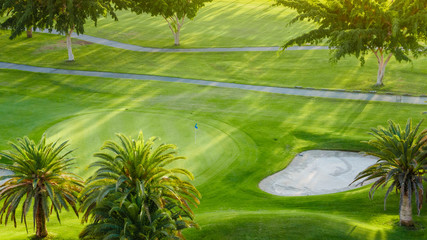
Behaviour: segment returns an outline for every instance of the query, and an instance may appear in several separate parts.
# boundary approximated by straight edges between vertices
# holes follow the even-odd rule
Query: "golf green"
[[[228,167],[238,159],[255,157],[252,139],[242,132],[222,122],[204,119],[200,121],[196,119],[158,113],[123,111],[106,111],[79,115],[56,124],[46,131],[51,141],[66,136],[70,139],[71,148],[75,149],[74,154],[77,164],[76,173],[86,178],[96,169],[89,169],[89,164],[96,160],[92,155],[99,151],[104,142],[108,140],[118,141],[115,133],[122,133],[135,139],[139,131],[143,132],[145,140],[153,136],[159,137],[156,144],[172,143],[178,146],[178,155],[188,158],[174,163],[173,167],[180,167],[190,170],[195,176],[195,184],[199,185],[214,177]],[[194,128],[197,122],[198,129]]]

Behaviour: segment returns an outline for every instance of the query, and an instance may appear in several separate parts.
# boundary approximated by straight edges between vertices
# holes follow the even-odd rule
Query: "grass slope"
[[[422,119],[426,106],[300,97],[182,84],[127,80],[28,73],[18,71],[2,70],[0,76],[0,123],[2,130],[0,137],[0,149],[8,148],[7,141],[25,135],[38,139],[44,131],[49,130],[51,134],[67,131],[66,126],[81,121],[92,120],[83,124],[85,130],[95,129],[105,124],[103,129],[113,126],[118,131],[127,131],[135,136],[140,129],[149,132],[158,129],[163,139],[168,139],[169,131],[161,133],[164,123],[157,125],[152,122],[170,119],[178,122],[175,126],[178,131],[188,124],[193,127],[194,120],[214,126],[213,134],[220,130],[234,139],[251,139],[248,145],[239,146],[239,151],[251,156],[240,155],[237,160],[229,159],[218,159],[223,164],[230,164],[213,178],[197,184],[203,196],[201,205],[196,210],[196,220],[202,227],[201,231],[193,230],[183,232],[190,239],[404,239],[425,239],[425,230],[409,231],[398,227],[398,198],[394,195],[389,196],[387,211],[383,210],[384,191],[377,192],[373,201],[368,200],[368,187],[342,193],[305,197],[279,197],[262,192],[257,186],[261,179],[284,168],[297,152],[310,149],[329,149],[366,150],[367,146],[360,141],[369,139],[367,132],[371,127],[385,124],[389,118],[403,124],[409,116],[416,122]],[[57,239],[76,239],[81,225],[72,213],[63,213],[63,224],[59,225],[55,219],[51,219],[48,228]],[[0,226],[0,239],[25,239],[27,235],[23,225],[17,228]],[[97,117],[123,112],[135,116],[109,120],[104,123]],[[413,217],[424,228],[427,224],[427,211],[423,209],[420,216]],[[190,140],[173,142],[181,149],[185,149]],[[86,150],[78,148],[75,155],[83,154]],[[93,147],[99,149],[99,142],[93,141]],[[151,116],[146,122],[143,118],[138,122],[141,116]],[[171,129],[171,141],[177,133]],[[87,144],[92,145],[90,136]],[[144,124],[148,124],[149,129],[145,129]],[[72,130],[79,126],[69,126]],[[226,151],[234,151],[232,147]],[[62,138],[69,138],[68,134]],[[211,170],[207,164],[206,169]]]
[[[302,33],[312,29],[312,24],[308,23],[300,23],[287,26],[291,19],[295,16],[294,12],[283,7],[272,7],[273,1],[269,0],[214,0],[199,11],[194,20],[186,20],[181,31],[181,48],[229,47],[266,46],[278,46],[283,45],[284,41],[288,40]],[[99,20],[96,28],[91,22],[85,26],[86,34],[94,36],[131,44],[150,47],[174,47],[173,36],[165,20],[160,16],[153,17],[149,14],[145,14],[137,15],[133,13],[123,11],[118,14],[119,21],[116,22],[110,18],[104,18]]]
[[[37,66],[84,70],[90,70],[158,75],[247,84],[286,87],[299,86],[321,88],[361,90],[376,90],[380,92],[410,93],[418,95],[427,93],[427,86],[424,81],[427,71],[425,67],[427,58],[425,57],[414,60],[412,64],[404,63],[397,63],[394,59],[387,65],[385,80],[385,87],[378,89],[373,87],[376,80],[377,63],[374,56],[368,57],[365,67],[361,67],[358,61],[354,58],[347,58],[334,65],[329,64],[328,50],[296,51],[288,51],[281,55],[274,52],[245,52],[223,53],[141,53],[117,49],[75,40],[74,51],[77,61],[73,63],[65,62],[66,54],[64,37],[45,34],[34,34],[34,39],[28,39],[21,37],[12,41],[8,40],[8,32],[0,31],[0,45],[3,49],[0,53],[0,61],[27,64]]]

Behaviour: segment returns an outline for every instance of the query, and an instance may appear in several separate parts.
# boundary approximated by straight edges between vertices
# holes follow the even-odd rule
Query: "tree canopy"
[[[200,8],[202,8],[207,2],[211,2],[213,0],[146,0],[132,0],[129,2],[128,9],[129,9],[137,14],[145,13],[149,13],[153,16],[162,16],[166,20],[173,35],[174,35],[175,45],[180,45],[179,41],[180,31],[184,23],[185,18],[192,19],[195,17]]]
[[[0,15],[6,17],[5,21],[1,23],[1,26],[11,30],[11,34],[10,38],[12,39],[24,32],[27,28],[32,27],[35,29],[42,29],[55,30],[66,35],[71,29],[80,34],[84,32],[84,25],[89,18],[96,23],[97,19],[108,10],[112,10],[111,6],[100,1],[94,0],[71,0],[67,1],[61,0],[46,1],[30,0],[0,0]]]
[[[359,59],[362,65],[365,63],[365,56],[372,51],[377,58],[379,66],[376,85],[382,85],[386,66],[393,54],[397,61],[410,61],[410,55],[416,58],[421,54],[426,54],[425,48],[420,42],[426,39],[427,33],[427,0],[304,0],[276,0],[276,5],[282,5],[297,11],[297,15],[290,23],[307,20],[316,23],[317,28],[288,41],[283,45],[283,49],[296,44],[300,45],[308,43],[317,44],[325,40],[331,51],[331,61],[335,62],[348,55],[354,55]]]

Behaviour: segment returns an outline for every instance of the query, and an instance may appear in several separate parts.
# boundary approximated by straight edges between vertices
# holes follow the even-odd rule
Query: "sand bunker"
[[[13,172],[8,170],[2,169],[0,169],[0,176],[3,176],[13,174]],[[7,181],[7,179],[3,180],[1,180],[0,183],[1,186],[3,183]]]
[[[356,186],[358,182],[348,186],[354,179],[356,175],[367,167],[375,163],[378,159],[372,156],[366,156],[360,153],[341,151],[309,150],[298,154],[289,165],[285,169],[266,178],[260,182],[259,187],[264,191],[275,195],[284,196],[299,196],[316,195],[340,192],[360,187],[360,185]]]

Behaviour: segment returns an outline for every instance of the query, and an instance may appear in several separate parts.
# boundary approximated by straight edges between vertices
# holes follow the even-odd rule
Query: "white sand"
[[[358,182],[349,186],[359,172],[363,171],[367,167],[375,163],[377,158],[370,156],[366,156],[360,153],[340,151],[310,150],[297,155],[289,165],[283,170],[265,178],[259,183],[259,187],[264,191],[275,195],[284,196],[297,196],[316,195],[340,192],[360,187],[360,185],[356,186]]]

